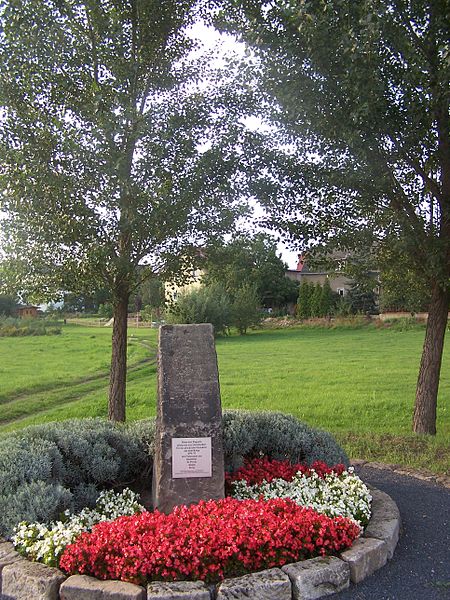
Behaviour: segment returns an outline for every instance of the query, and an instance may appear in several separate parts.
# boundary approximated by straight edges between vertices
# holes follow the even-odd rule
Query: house
[[[296,270],[290,269],[286,271],[286,277],[292,280],[296,281],[300,284],[304,282],[323,285],[327,279],[332,291],[342,296],[346,296],[352,285],[353,280],[346,276],[342,272],[345,267],[345,263],[348,257],[344,254],[340,255],[333,255],[333,259],[336,260],[336,270],[331,271],[311,269],[307,263],[307,258],[305,254],[299,254]]]
[[[177,281],[169,281],[165,283],[164,289],[165,297],[170,300],[175,301],[180,297],[180,295],[189,293],[202,287],[202,277],[205,272],[201,269],[192,268],[185,272],[182,283],[178,283]]]
[[[341,296],[346,296],[352,287],[353,280],[345,274],[345,270],[348,260],[352,257],[348,254],[335,252],[332,256],[332,259],[336,265],[334,269],[327,270],[318,268],[316,269],[309,267],[306,254],[299,254],[296,269],[288,269],[285,276],[300,283],[304,282],[323,285],[327,279],[332,291]],[[374,291],[377,297],[380,292],[378,281],[379,271],[368,271],[369,276],[374,279]]]
[[[28,319],[37,318],[38,316],[38,307],[33,305],[25,305],[23,306],[19,306],[17,309],[17,313],[19,318],[24,319]]]

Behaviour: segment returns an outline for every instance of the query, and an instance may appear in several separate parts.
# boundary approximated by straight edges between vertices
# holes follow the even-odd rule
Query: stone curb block
[[[247,599],[262,600],[291,600],[292,596],[291,586],[289,578],[281,569],[274,568],[260,572],[248,574],[241,577],[231,578],[224,581],[218,586],[217,600],[243,600]]]
[[[373,538],[359,538],[350,549],[345,551],[340,554],[341,559],[348,563],[350,570],[350,578],[353,583],[358,583],[386,564],[388,555],[388,550],[386,544],[381,540]]]
[[[147,600],[211,600],[211,595],[209,589],[204,583],[199,581],[195,582],[185,581],[187,582],[173,582],[169,583],[163,582],[154,582],[147,585]]]
[[[49,567],[39,563],[31,562],[27,560],[21,560],[3,567],[2,580],[1,597],[5,600],[57,600],[59,597],[59,589],[66,577],[62,572],[55,568]]]
[[[101,581],[95,578],[83,575],[70,576],[61,586],[60,591],[60,600],[146,600],[146,594],[145,589],[139,586],[124,582],[111,580],[105,581]]]
[[[0,539],[0,600],[3,598],[2,593],[2,574],[4,567],[19,561],[24,561],[25,559],[23,558],[15,551],[12,543],[4,541],[1,537]]]
[[[349,587],[350,583],[350,569],[348,564],[336,557],[319,557],[283,566],[281,570],[289,576],[292,586],[292,596],[293,600],[311,600],[339,592]]]
[[[377,489],[371,490],[372,499],[372,517],[364,533],[364,538],[375,538],[386,542],[388,561],[392,558],[396,546],[399,538],[401,523],[400,513],[396,504],[387,494]]]

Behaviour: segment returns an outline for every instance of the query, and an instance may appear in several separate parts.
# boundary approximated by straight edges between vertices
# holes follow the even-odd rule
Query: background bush
[[[58,321],[42,319],[22,319],[10,317],[0,316],[0,337],[40,336],[41,335],[56,335],[61,333],[61,325]]]
[[[173,323],[193,324],[198,323],[211,323],[216,334],[221,334],[226,333],[231,321],[231,302],[225,290],[219,285],[212,285],[199,288],[180,295],[176,301],[171,307],[166,316],[167,321]]]
[[[66,508],[77,512],[86,506],[93,506],[101,490],[129,486],[139,489],[150,489],[152,462],[154,450],[155,420],[151,419],[123,424],[113,423],[99,419],[79,419],[30,427],[0,438],[0,534],[10,536],[15,525],[24,520],[46,522],[57,519]],[[343,463],[348,465],[348,458],[329,433],[313,429],[291,416],[279,413],[240,411],[223,411],[223,425],[225,469],[231,471],[241,466],[245,457],[264,456],[310,464],[316,460],[322,460],[328,464]]]

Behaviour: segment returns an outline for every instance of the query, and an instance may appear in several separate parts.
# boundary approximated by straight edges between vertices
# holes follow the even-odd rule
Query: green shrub
[[[5,436],[0,439],[0,535],[10,536],[15,525],[23,520],[47,522],[58,519],[62,510],[78,511],[87,506],[93,506],[101,490],[129,485],[150,488],[152,463],[154,451],[155,420],[151,419],[123,424],[117,424],[99,419],[79,419],[34,426]],[[231,471],[242,465],[244,458],[266,455],[272,458],[283,459],[310,464],[316,460],[322,460],[328,464],[343,463],[348,464],[347,456],[328,433],[311,428],[291,416],[279,413],[240,411],[223,411],[223,437],[226,470]]]
[[[172,305],[166,316],[168,322],[175,323],[191,324],[200,323],[211,323],[216,334],[225,334],[231,323],[231,303],[229,297],[220,285],[211,285],[180,295],[176,302]]]
[[[98,310],[98,315],[100,318],[107,319],[111,319],[113,315],[113,307],[111,303],[103,303],[105,304],[100,304]]]
[[[424,329],[426,326],[426,322],[423,320],[419,320],[414,317],[402,317],[398,318],[387,319],[376,324],[380,327],[388,328],[394,331],[400,331],[398,332],[420,329]]]
[[[236,291],[235,297],[231,307],[231,320],[232,324],[238,331],[242,335],[246,334],[248,328],[259,325],[261,321],[261,314],[259,304],[260,304],[256,288],[248,285],[244,285]]]
[[[22,520],[50,521],[58,518],[60,511],[69,508],[76,511],[86,506],[92,506],[102,489],[122,486],[139,480],[150,472],[152,461],[149,448],[154,436],[154,422],[147,422],[151,435],[145,431],[146,424],[124,426],[99,419],[79,419],[34,426],[5,436],[0,441],[0,534],[9,535],[15,524]],[[28,506],[25,502],[29,490],[34,490],[34,500]],[[24,499],[23,506],[17,499]]]

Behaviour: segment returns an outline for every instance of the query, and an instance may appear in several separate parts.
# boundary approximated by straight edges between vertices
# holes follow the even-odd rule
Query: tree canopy
[[[146,277],[176,272],[195,246],[230,229],[237,211],[237,186],[243,187],[238,172],[243,163],[242,152],[237,152],[245,127],[223,108],[237,89],[226,75],[201,86],[196,83],[203,66],[191,62],[193,43],[186,31],[197,17],[199,8],[193,0],[163,0],[151,3],[145,0],[45,0],[41,2],[0,0],[0,141],[1,181],[0,207],[7,215],[3,225],[3,244],[6,256],[5,276],[13,288],[47,299],[65,291],[78,292],[105,287],[110,292],[114,314],[109,413],[111,419],[125,419],[126,339],[127,306],[131,291]]]
[[[349,0],[240,0],[227,3],[221,18],[223,27],[239,32],[260,56],[263,88],[267,106],[272,103],[270,119],[276,126],[276,135],[265,136],[266,149],[261,151],[259,159],[266,167],[254,181],[253,193],[268,209],[270,224],[301,244],[327,250],[375,246],[380,251],[394,241],[400,245],[416,275],[431,291],[429,318],[417,388],[414,427],[417,432],[434,433],[439,376],[450,295],[450,143],[449,139],[450,7],[448,0],[409,1],[399,0],[356,2]]]
[[[287,266],[277,254],[277,246],[275,240],[266,234],[260,233],[252,236],[248,234],[237,234],[228,242],[220,245],[216,244],[207,248],[204,264],[206,270],[203,279],[206,284],[217,283],[223,286],[228,293],[234,297],[245,286],[254,288],[262,306],[269,307],[280,307],[290,302],[295,302],[298,290],[294,282],[286,278],[286,272]]]

